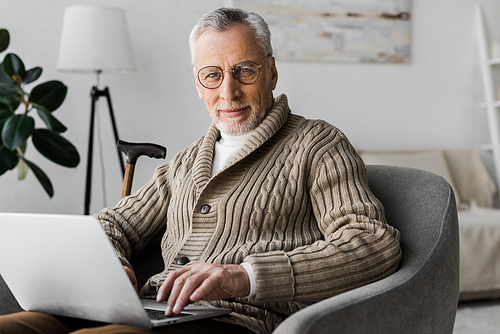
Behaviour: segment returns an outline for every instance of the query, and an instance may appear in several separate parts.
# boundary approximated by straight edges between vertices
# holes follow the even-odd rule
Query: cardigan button
[[[202,206],[200,211],[202,214],[206,214],[209,213],[210,209],[211,209],[210,205],[206,204]]]
[[[183,265],[181,266],[185,265],[190,262],[189,258],[184,256],[185,257],[181,257],[177,259],[177,264],[179,265]]]

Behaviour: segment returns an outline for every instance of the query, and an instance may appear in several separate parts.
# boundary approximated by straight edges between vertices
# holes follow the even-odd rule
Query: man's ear
[[[272,84],[272,90],[274,90],[276,88],[278,80],[278,73],[274,57],[272,57],[271,60],[271,66]]]

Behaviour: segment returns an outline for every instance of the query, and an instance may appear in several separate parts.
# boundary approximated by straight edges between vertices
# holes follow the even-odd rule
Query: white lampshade
[[[76,5],[65,8],[57,69],[61,71],[76,72],[98,72],[119,73],[135,71],[135,66],[124,11],[118,8],[98,6]]]

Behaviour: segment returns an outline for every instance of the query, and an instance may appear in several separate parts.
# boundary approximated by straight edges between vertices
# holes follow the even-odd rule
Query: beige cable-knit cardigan
[[[400,259],[399,232],[385,222],[383,206],[368,189],[364,164],[343,133],[324,121],[307,120],[290,112],[285,94],[277,97],[275,106],[229,165],[212,179],[211,172],[215,143],[221,135],[213,124],[206,135],[178,154],[168,163],[159,167],[150,182],[134,194],[121,200],[115,208],[105,209],[97,215],[114,245],[124,265],[150,241],[163,234],[162,253],[165,264],[165,271],[152,277],[142,290],[143,295],[154,297],[167,272],[180,267],[175,260],[187,256],[191,262],[208,262],[228,264],[250,263],[255,272],[258,296],[251,299],[241,298],[212,302],[211,304],[234,309],[227,321],[243,325],[257,332],[270,332],[287,316],[312,303],[383,278],[395,271]]]

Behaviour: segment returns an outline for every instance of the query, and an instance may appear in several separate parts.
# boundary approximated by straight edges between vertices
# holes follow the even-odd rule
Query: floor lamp
[[[103,97],[107,100],[115,139],[117,143],[119,138],[108,87],[99,90],[99,80],[101,73],[125,73],[135,71],[135,66],[124,11],[118,8],[99,6],[76,5],[65,8],[57,69],[64,72],[85,73],[95,73],[97,80],[97,84],[91,88],[91,110],[89,131],[84,213],[88,216],[90,209],[93,151],[94,124],[95,118],[95,106],[99,98]],[[122,157],[117,149],[118,157],[123,175],[125,170]]]

